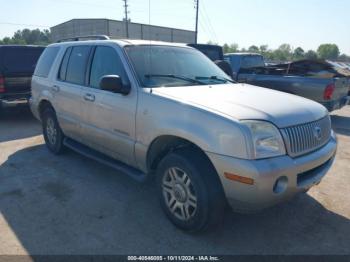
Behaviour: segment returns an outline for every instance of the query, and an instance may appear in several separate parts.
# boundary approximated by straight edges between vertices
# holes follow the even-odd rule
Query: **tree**
[[[20,44],[27,45],[25,44],[40,45],[46,45],[50,43],[51,43],[51,35],[50,31],[46,29],[42,31],[38,29],[31,30],[29,29],[22,29],[24,30],[19,30],[15,32],[12,38],[6,37],[2,40],[0,40],[0,44]]]
[[[293,55],[293,60],[300,60],[304,58],[305,54],[304,50],[300,47],[298,47],[294,50]]]
[[[219,44],[211,40],[210,39],[207,43],[207,44],[212,45],[217,45]]]
[[[254,45],[253,45],[249,47],[248,50],[249,52],[258,53],[260,51],[258,47]]]
[[[231,51],[229,49],[231,48],[229,46],[226,42],[223,46],[223,51],[224,53],[228,53]]]
[[[262,55],[265,56],[268,51],[268,45],[260,45],[259,50]]]
[[[319,46],[317,50],[318,57],[322,59],[336,60],[339,56],[340,52],[338,46],[334,44],[323,44]]]
[[[343,62],[350,62],[350,56],[348,56],[345,54],[341,54],[338,59],[338,61]]]
[[[279,46],[279,48],[274,51],[272,57],[273,55],[273,59],[281,61],[285,61],[290,60],[292,55],[291,56],[292,49],[290,45],[288,44],[283,44]]]
[[[316,60],[318,57],[316,52],[312,50],[310,50],[305,53],[305,58],[308,59],[312,60]]]
[[[226,42],[223,46],[223,52],[226,53],[234,53],[239,51],[238,45],[236,44],[234,44],[228,45]]]
[[[230,45],[230,52],[234,53],[239,51],[239,47],[238,44],[234,43]]]

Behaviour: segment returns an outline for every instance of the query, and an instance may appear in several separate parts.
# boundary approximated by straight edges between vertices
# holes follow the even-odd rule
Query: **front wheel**
[[[196,150],[188,149],[184,149],[168,154],[161,162],[157,170],[157,184],[158,192],[162,208],[172,223],[183,230],[195,232],[207,230],[218,225],[223,217],[226,201],[220,181],[215,170],[209,162],[209,160]]]
[[[42,124],[44,139],[47,146],[49,150],[55,154],[59,154],[63,152],[64,147],[63,142],[64,138],[64,134],[59,126],[54,110],[51,108],[46,108],[42,115]]]

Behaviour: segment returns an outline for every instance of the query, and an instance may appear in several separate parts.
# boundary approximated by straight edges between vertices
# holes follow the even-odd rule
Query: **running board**
[[[88,147],[74,140],[65,137],[64,141],[64,145],[69,148],[87,157],[97,161],[116,170],[129,176],[135,180],[139,182],[143,182],[147,179],[147,175],[135,168],[127,165],[119,161],[107,156]]]

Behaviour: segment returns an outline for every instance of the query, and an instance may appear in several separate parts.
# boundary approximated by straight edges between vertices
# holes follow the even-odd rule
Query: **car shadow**
[[[38,120],[35,119],[30,110],[28,106],[22,106],[17,108],[12,108],[0,109],[0,143],[13,140],[22,139],[39,135],[42,133],[41,126]]]
[[[331,115],[332,125],[333,129],[339,134],[343,135],[350,136],[350,117],[337,115]]]
[[[348,254],[350,239],[350,221],[345,217],[326,209],[318,201],[308,194],[301,194],[291,201],[255,214],[238,214],[228,211],[221,226],[216,230],[201,234],[187,234],[175,228],[164,215],[159,206],[153,180],[143,184],[137,183],[125,176],[109,168],[70,151],[57,157],[48,152],[44,145],[38,145],[18,151],[9,157],[0,167],[0,211],[5,222],[0,221],[1,231],[6,237],[6,246],[12,250],[20,245],[29,255],[66,254],[104,255],[116,254],[264,254]]]

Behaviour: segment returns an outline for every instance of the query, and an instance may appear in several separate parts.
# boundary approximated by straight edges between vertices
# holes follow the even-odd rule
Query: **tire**
[[[223,217],[226,204],[226,200],[221,183],[215,170],[211,164],[209,159],[198,150],[192,149],[183,149],[170,153],[164,157],[158,166],[157,171],[157,187],[158,195],[163,210],[172,223],[180,229],[191,232],[198,232],[212,229],[219,225]]]
[[[64,148],[63,142],[64,138],[64,135],[58,123],[57,118],[55,112],[52,108],[46,108],[42,114],[42,125],[44,138],[46,145],[51,152],[55,154],[60,154],[63,152]]]

